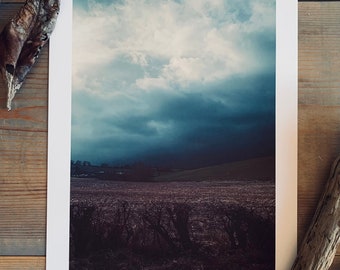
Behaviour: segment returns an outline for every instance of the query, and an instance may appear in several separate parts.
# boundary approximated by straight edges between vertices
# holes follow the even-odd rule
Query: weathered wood
[[[312,222],[302,243],[298,253],[297,258],[291,270],[328,270],[332,263],[340,240],[340,226],[339,228],[340,220],[340,155],[333,163],[328,181],[323,195],[320,200]]]
[[[0,260],[0,269],[13,270],[41,270],[45,269],[45,257],[1,257]]]
[[[298,97],[299,106],[298,121],[298,132],[299,136],[298,143],[298,241],[300,247],[303,238],[313,217],[318,202],[324,189],[329,174],[330,166],[340,152],[340,81],[339,77],[340,71],[340,60],[339,56],[340,46],[340,2],[321,1],[319,2],[299,2],[299,23],[298,27],[299,37],[298,66],[299,64],[298,85],[299,90]],[[339,269],[340,263],[336,256],[335,263],[331,269]]]
[[[330,268],[329,270],[336,270],[340,269],[340,256],[336,255],[333,261],[333,263]]]
[[[11,3],[25,3],[26,0],[0,0],[0,4]]]
[[[48,90],[48,47],[45,47],[23,86],[24,91],[18,93],[13,103],[13,111],[8,112],[6,106],[6,90],[2,79],[0,85],[0,199],[0,255],[45,255],[46,215],[46,191],[47,169],[47,112]],[[17,10],[21,7],[22,3],[11,4],[0,2],[0,29]],[[7,257],[0,257],[0,262],[7,261]],[[12,269],[8,266],[3,268],[0,263],[0,269]],[[37,269],[32,266],[28,264],[27,269]],[[26,268],[12,268],[16,269],[24,269]]]

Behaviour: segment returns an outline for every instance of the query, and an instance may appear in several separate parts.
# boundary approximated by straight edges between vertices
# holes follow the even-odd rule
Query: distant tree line
[[[128,164],[121,166],[111,166],[107,163],[103,163],[100,165],[92,165],[90,161],[71,160],[71,177],[91,178],[95,178],[103,180],[129,181],[150,181],[153,177],[165,172],[169,172],[172,170],[168,168],[163,168],[151,166],[146,164],[142,162],[137,162],[132,164]]]

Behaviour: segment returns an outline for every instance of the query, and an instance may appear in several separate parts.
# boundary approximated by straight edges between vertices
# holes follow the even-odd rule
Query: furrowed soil
[[[124,200],[135,206],[139,206],[148,203],[155,203],[159,202],[166,203],[187,203],[197,205],[197,204],[212,203],[235,204],[260,211],[263,209],[270,209],[274,210],[275,202],[275,186],[273,182],[263,181],[208,181],[192,182],[188,181],[184,182],[129,182],[105,181],[93,179],[73,178],[71,182],[71,204],[80,203],[93,204],[105,209],[115,202]]]
[[[107,181],[93,179],[71,178],[71,188],[70,269],[157,269],[162,270],[169,269],[275,269],[274,261],[275,257],[275,184],[271,181],[198,181],[144,182],[129,182]]]

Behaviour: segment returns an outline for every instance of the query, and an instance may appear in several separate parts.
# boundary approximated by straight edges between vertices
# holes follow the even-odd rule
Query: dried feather
[[[47,43],[56,23],[60,7],[60,0],[27,0],[23,7],[19,11],[6,25],[0,35],[0,70],[6,83],[8,96],[7,97],[7,108],[11,111],[11,103],[16,93],[21,87],[27,75],[36,61],[43,46]]]

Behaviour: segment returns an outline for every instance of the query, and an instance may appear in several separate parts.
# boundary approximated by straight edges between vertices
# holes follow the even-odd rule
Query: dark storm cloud
[[[232,160],[274,154],[275,114],[274,92],[275,84],[272,74],[265,76],[256,76],[252,78],[239,78],[218,83],[205,91],[196,93],[171,96],[169,94],[151,93],[145,98],[152,100],[157,100],[151,108],[138,114],[131,110],[131,114],[121,115],[107,114],[101,117],[100,121],[93,123],[94,131],[91,144],[85,143],[84,156],[101,154],[96,158],[97,162],[108,162],[117,163],[141,161],[157,164],[166,162],[174,166],[189,167],[200,166],[224,162]],[[157,129],[157,125],[164,126],[164,130]]]
[[[275,148],[275,1],[260,0],[192,1],[135,0],[123,1],[85,1],[76,0],[75,4],[74,23],[74,54],[72,108],[72,158],[99,163],[121,164],[142,161],[154,164],[182,167],[196,167],[259,156],[274,155]]]
[[[226,81],[225,84],[214,90],[212,94],[205,96],[201,94],[190,94],[168,100],[162,104],[161,109],[158,113],[158,117],[160,121],[165,120],[173,122],[176,130],[177,138],[177,144],[175,147],[178,152],[177,157],[181,157],[181,161],[176,162],[192,166],[199,164],[204,165],[223,162],[238,159],[274,154],[275,114],[274,92],[271,90],[276,87],[272,75],[266,77],[262,76],[254,78],[241,78],[234,80]],[[166,155],[166,153],[158,153],[159,156]],[[157,152],[152,154],[157,157]]]

